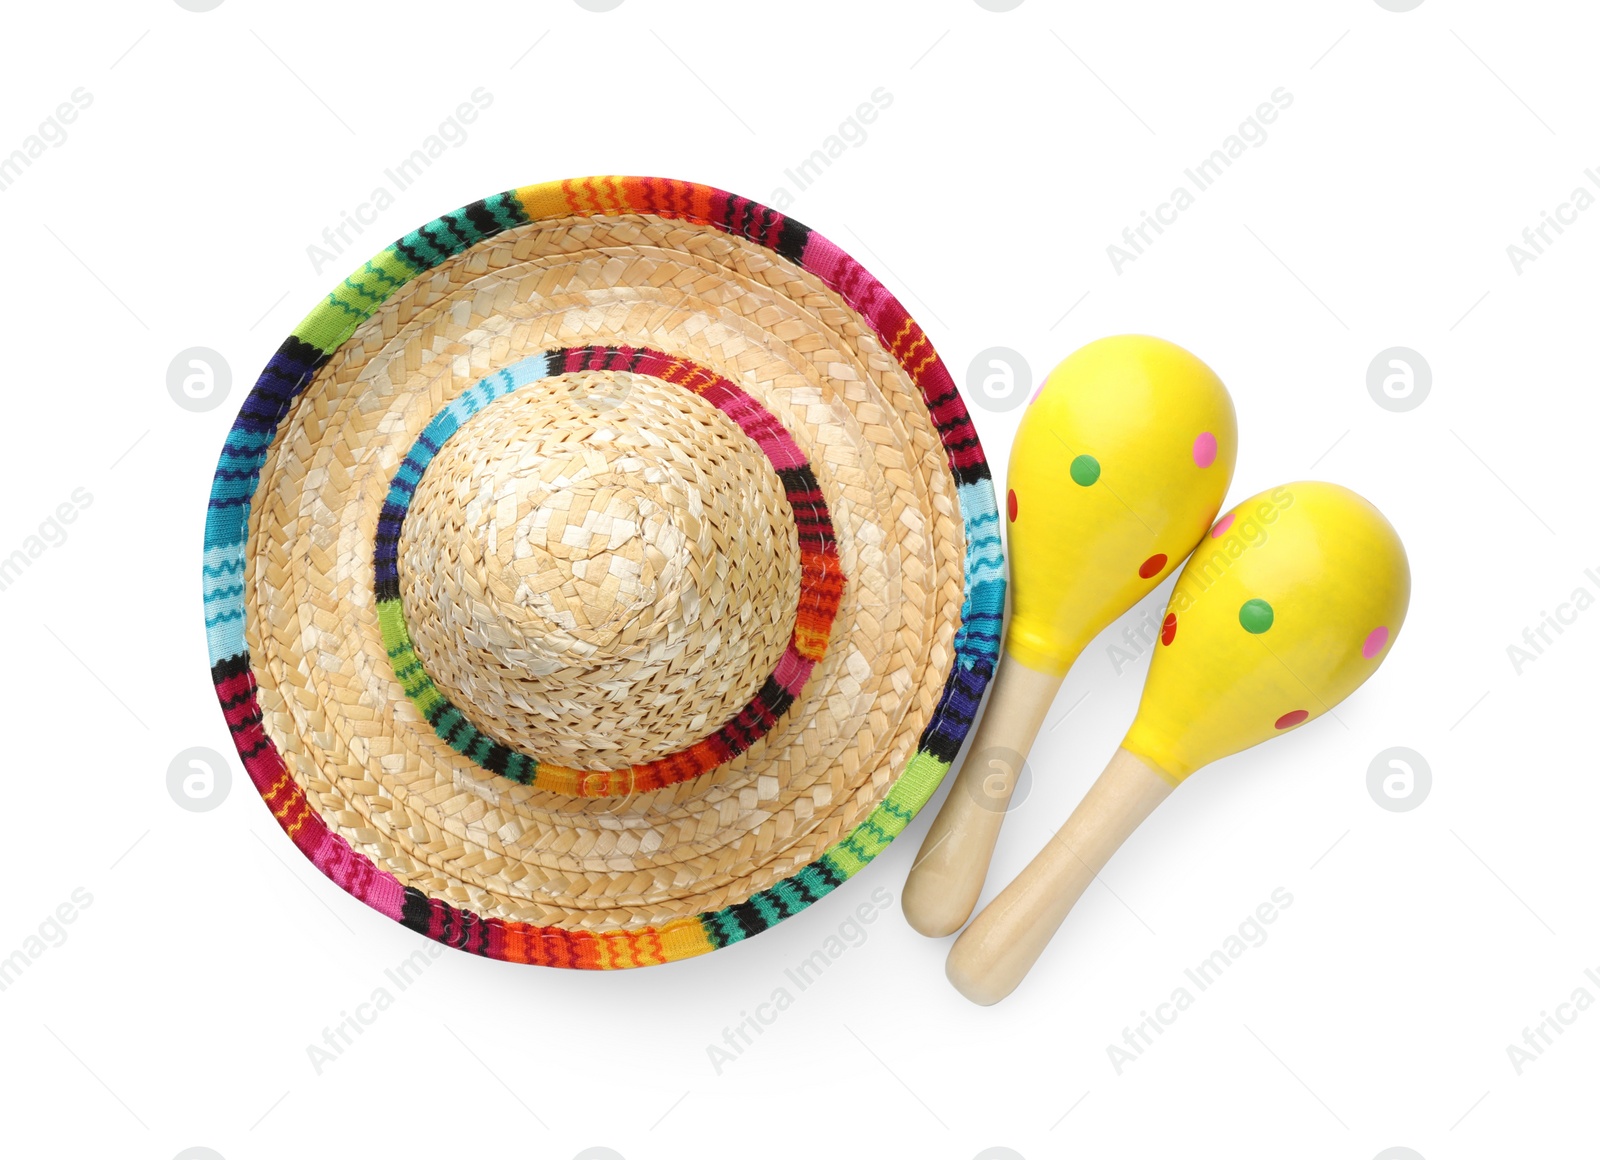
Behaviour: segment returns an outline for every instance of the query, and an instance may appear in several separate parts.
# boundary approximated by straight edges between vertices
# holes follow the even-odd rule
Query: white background
[[[1594,516],[1596,211],[1584,214],[1518,274],[1505,249],[1600,166],[1590,6],[1430,0],[1403,14],[1369,1],[1091,6],[1031,0],[1000,14],[966,0],[741,5],[632,0],[599,14],[565,0],[467,5],[233,0],[196,14],[160,0],[8,10],[0,155],[18,145],[80,85],[93,103],[5,192],[8,349],[0,556],[17,549],[79,487],[93,502],[0,598],[8,705],[2,957],[20,948],[78,887],[93,901],[0,997],[0,1101],[8,1154],[169,1158],[200,1145],[227,1158],[494,1153],[565,1158],[602,1146],[624,1157],[877,1155],[1204,1156],[1368,1159],[1401,1145],[1428,1159],[1590,1154],[1600,1009],[1589,1009],[1518,1075],[1505,1049],[1600,970],[1593,731],[1600,611],[1587,610],[1518,674],[1506,649],[1581,586],[1600,596]],[[591,172],[677,175],[765,199],[879,85],[894,103],[789,209],[881,275],[926,326],[959,381],[982,348],[1019,350],[1037,378],[1086,340],[1131,329],[1166,336],[1206,358],[1233,392],[1241,423],[1234,499],[1294,478],[1331,478],[1372,498],[1407,540],[1415,582],[1409,622],[1381,671],[1332,717],[1202,772],[1155,814],[1092,887],[1023,988],[998,1008],[971,1007],[942,978],[945,944],[920,939],[900,918],[897,894],[932,812],[838,895],[753,941],[678,966],[613,974],[543,971],[446,952],[320,1075],[306,1051],[424,941],[343,894],[295,853],[242,777],[209,686],[198,587],[202,516],[215,458],[236,406],[272,349],[338,276],[413,226],[494,190]],[[1037,748],[1032,791],[1004,829],[988,894],[1019,871],[1096,775],[1133,715],[1145,658],[1118,674],[1107,650],[1121,623],[1082,657]],[[1294,104],[1143,256],[1117,273],[1105,250],[1281,85]],[[1106,1049],[1281,886],[1295,901],[1228,973],[1119,1076]],[[494,104],[334,265],[316,272],[306,250],[481,85]],[[866,934],[719,1075],[707,1052],[878,889],[895,897]],[[180,810],[165,787],[169,762],[193,745],[230,753],[233,792],[211,813]],[[1378,407],[1365,386],[1373,355],[1400,344],[1432,366],[1432,394],[1405,414]],[[1433,790],[1409,813],[1380,809],[1365,786],[1371,759],[1396,744],[1425,755]],[[165,387],[173,355],[196,344],[222,353],[234,385],[213,411],[181,410]],[[1019,410],[976,415],[999,480]]]

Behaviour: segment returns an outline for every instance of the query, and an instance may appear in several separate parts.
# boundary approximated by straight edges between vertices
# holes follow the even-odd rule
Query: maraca
[[[1118,336],[1089,343],[1053,370],[1021,420],[1009,459],[1007,509],[1013,612],[989,705],[966,759],[918,854],[903,894],[902,907],[913,928],[934,938],[952,933],[968,918],[977,900],[1020,767],[1071,664],[1094,635],[1155,588],[1200,541],[1220,507],[1231,479],[1236,454],[1236,422],[1231,398],[1208,366],[1178,346],[1147,336]]]
[[[946,975],[967,998],[986,1005],[1004,998],[1020,982],[1088,884],[1144,818],[1196,769],[1285,732],[1329,711],[1374,673],[1405,620],[1410,588],[1409,566],[1398,535],[1380,512],[1357,494],[1337,485],[1301,481],[1247,499],[1221,518],[1178,578],[1155,650],[1136,719],[1104,772],[1054,838],[970,925],[950,950]]]

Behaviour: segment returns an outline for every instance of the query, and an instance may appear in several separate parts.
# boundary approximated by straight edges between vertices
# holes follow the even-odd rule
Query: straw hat
[[[248,773],[289,837],[330,879],[377,910],[439,941],[494,958],[569,967],[622,968],[690,957],[758,933],[829,892],[878,854],[933,794],[965,736],[993,667],[1003,595],[1002,561],[989,469],[956,388],[922,331],[874,277],[823,237],[765,207],[712,188],[662,179],[603,177],[524,187],[476,202],[408,234],[345,279],[276,352],[234,421],[211,489],[203,573],[213,683]]]

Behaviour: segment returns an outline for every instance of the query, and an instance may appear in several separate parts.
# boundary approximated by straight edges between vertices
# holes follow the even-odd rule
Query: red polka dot
[[[1141,564],[1138,573],[1141,578],[1147,579],[1159,573],[1165,566],[1167,562],[1167,556],[1163,553],[1158,553],[1153,555]]]
[[[1309,715],[1308,710],[1298,709],[1282,715],[1275,723],[1275,728],[1282,730],[1295,726],[1305,721]]]
[[[1210,533],[1212,538],[1217,538],[1226,533],[1233,523],[1235,518],[1235,514],[1230,512],[1217,522]]]
[[[1177,627],[1177,614],[1169,612],[1165,618],[1161,627],[1160,640],[1163,645],[1171,645],[1175,638]]]
[[[1013,522],[1017,519],[1018,509],[1018,503],[1016,493],[1014,489],[1009,489],[1007,496],[1007,509],[1009,521]]]

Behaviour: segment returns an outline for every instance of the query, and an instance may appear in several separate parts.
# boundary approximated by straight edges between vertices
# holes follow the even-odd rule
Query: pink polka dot
[[[1276,720],[1275,728],[1281,730],[1295,726],[1305,721],[1309,715],[1308,710],[1298,709],[1285,714]]]
[[[1038,399],[1044,388],[1048,380],[1044,380],[1039,384],[1029,401],[1029,406]]]
[[[1217,452],[1217,440],[1212,432],[1203,432],[1195,439],[1192,450],[1192,455],[1195,463],[1202,468],[1209,468],[1215,460]]]
[[[1213,528],[1210,533],[1212,538],[1217,538],[1225,534],[1232,525],[1235,519],[1234,513],[1230,512],[1222,517]]]
[[[1362,647],[1362,654],[1364,658],[1370,659],[1379,653],[1387,644],[1389,633],[1387,626],[1378,626],[1366,638]]]

